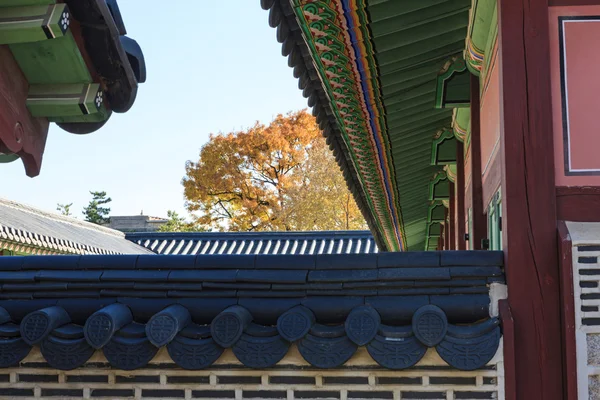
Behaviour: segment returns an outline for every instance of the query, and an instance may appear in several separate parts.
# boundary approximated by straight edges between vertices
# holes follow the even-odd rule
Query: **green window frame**
[[[489,250],[502,250],[502,202],[501,191],[499,190],[494,195],[488,207],[488,228]]]

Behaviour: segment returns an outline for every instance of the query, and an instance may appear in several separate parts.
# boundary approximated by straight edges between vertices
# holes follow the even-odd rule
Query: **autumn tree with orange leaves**
[[[341,172],[316,123],[315,118],[304,110],[284,115],[279,115],[267,126],[257,123],[246,131],[210,135],[210,141],[200,150],[200,159],[196,162],[187,161],[186,174],[183,180],[186,208],[197,217],[197,223],[210,229],[236,231],[287,231],[322,230],[366,229],[366,224],[347,187]]]

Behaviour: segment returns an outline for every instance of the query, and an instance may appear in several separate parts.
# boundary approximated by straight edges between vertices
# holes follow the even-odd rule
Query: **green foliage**
[[[167,213],[169,220],[168,222],[160,227],[158,231],[163,232],[189,232],[206,231],[203,228],[192,223],[186,222],[184,217],[179,216],[178,213],[172,210],[168,210]]]
[[[100,225],[104,224],[109,223],[110,220],[108,216],[110,212],[110,208],[104,207],[100,207],[112,201],[112,200],[109,196],[108,198],[106,192],[102,191],[101,192],[97,191],[91,191],[90,193],[93,197],[88,206],[84,208],[83,213],[86,221]]]
[[[60,212],[62,216],[72,216],[71,209],[71,207],[73,204],[74,203],[64,204],[57,203],[57,207],[56,210]]]

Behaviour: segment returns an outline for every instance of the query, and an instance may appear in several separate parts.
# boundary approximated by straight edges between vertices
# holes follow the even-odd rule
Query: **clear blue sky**
[[[0,196],[54,212],[57,203],[73,203],[74,215],[82,219],[81,211],[90,199],[89,190],[104,190],[113,198],[111,215],[134,215],[143,210],[146,215],[165,216],[169,208],[184,214],[184,201],[181,183],[186,160],[197,160],[200,147],[208,141],[208,134],[242,129],[253,125],[255,121],[269,122],[276,114],[306,108],[306,103],[276,40],[274,30],[268,26],[268,12],[262,10],[258,0],[233,0],[210,2],[203,0],[175,0],[166,8],[155,0],[121,0],[119,4],[129,35],[138,41],[144,51],[148,75],[147,83],[141,85],[133,108],[127,114],[114,114],[102,129],[89,135],[79,136],[70,134],[52,125],[49,134],[40,176],[33,178],[26,177],[21,160],[8,164],[0,164],[1,189]]]

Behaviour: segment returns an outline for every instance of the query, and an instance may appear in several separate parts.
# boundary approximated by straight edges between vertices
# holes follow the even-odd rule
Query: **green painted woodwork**
[[[29,90],[26,104],[31,114],[35,117],[45,117],[52,121],[54,117],[71,117],[98,113],[98,110],[103,107],[103,93],[100,88],[100,84],[73,84],[51,85],[31,85]]]
[[[24,6],[43,5],[56,4],[56,0],[0,0],[0,8],[7,7],[20,7]]]
[[[17,62],[30,84],[59,84],[88,83],[92,82],[91,75],[79,50],[70,29],[63,37],[45,41],[10,45],[10,48]]]
[[[434,222],[429,224],[428,225],[428,236],[431,238],[436,238],[442,235],[442,223],[438,222]]]
[[[433,201],[438,200],[445,200],[449,199],[450,195],[449,186],[449,181],[447,175],[444,171],[439,171],[429,183],[429,200]]]
[[[488,43],[488,36],[490,31],[490,27],[496,11],[496,0],[473,0],[473,11],[471,16],[469,33],[467,39],[467,48],[465,52],[465,57],[467,61],[467,66],[472,73],[479,76],[482,70],[486,47]]]
[[[470,74],[466,67],[465,60],[461,57],[455,57],[447,63],[442,71],[437,78],[436,95],[435,108],[441,108],[468,107],[470,102]]]
[[[453,122],[453,130],[456,137],[460,142],[465,142],[467,135],[470,130],[470,109],[466,108],[460,108],[455,110]]]
[[[457,172],[457,168],[456,163],[452,164],[448,164],[444,166],[444,171],[445,171],[447,175],[449,180],[454,183],[456,182]]]
[[[51,122],[60,123],[83,123],[100,122],[105,121],[109,118],[111,113],[103,104],[97,112],[91,114],[70,116],[53,116],[48,118]]]
[[[439,170],[439,166],[432,165],[432,138],[436,132],[453,129],[454,110],[450,108],[435,109],[438,77],[448,71],[448,60],[460,59],[464,50],[468,29],[471,0],[354,0],[349,9],[345,9],[340,0],[320,0],[310,1],[292,0],[294,11],[317,73],[326,92],[342,138],[349,150],[348,160],[356,172],[360,186],[365,195],[376,228],[384,239],[386,250],[397,250],[392,240],[394,211],[400,209],[404,250],[437,249],[437,243],[429,244],[430,178]],[[447,97],[452,103],[465,94],[466,68],[465,75],[455,74],[447,79],[451,89],[447,91]],[[444,182],[448,193],[448,180],[444,173],[445,180],[435,191],[442,197]],[[439,155],[449,157],[445,141]],[[381,151],[374,150],[374,139],[381,143]],[[363,72],[364,78],[356,79],[356,69]],[[373,130],[368,121],[376,125],[378,129]],[[382,172],[387,173],[387,182]]]
[[[446,207],[440,202],[435,202],[430,205],[429,210],[428,218],[428,222],[441,221],[443,221],[445,217],[445,213]]]
[[[45,5],[21,7],[12,7],[2,8],[0,12],[0,44],[11,44],[43,41],[60,37],[63,37],[68,30],[70,25],[70,14],[66,4],[57,4],[51,6]]]
[[[431,165],[443,165],[452,163],[456,163],[456,151],[457,141],[453,130],[445,129],[446,130],[439,131],[434,138],[432,148]]]
[[[482,77],[486,77],[490,64],[491,59],[492,60],[493,56],[492,54],[493,48],[497,39],[498,31],[498,24],[497,13],[496,0],[489,0],[494,3],[493,11],[490,23],[489,30],[487,37],[485,49],[484,54],[488,56],[484,56],[483,69]],[[480,86],[483,88],[483,85]]]
[[[19,156],[16,154],[0,154],[0,163],[9,163],[19,159]]]
[[[489,205],[487,210],[488,220],[488,237],[490,245],[489,250],[502,250],[502,206],[501,191],[499,190],[494,196]]]

